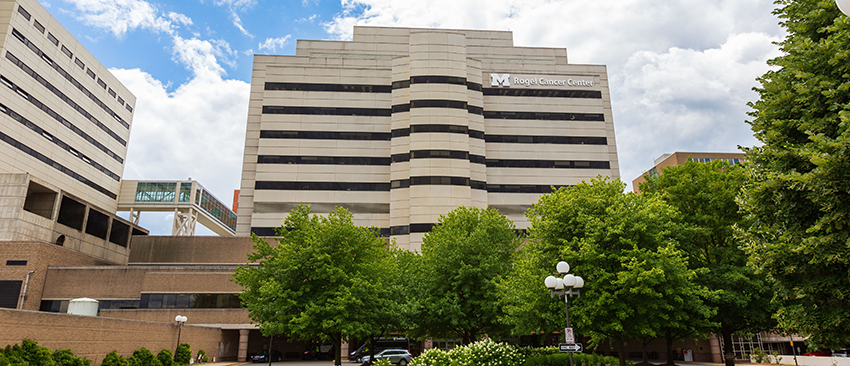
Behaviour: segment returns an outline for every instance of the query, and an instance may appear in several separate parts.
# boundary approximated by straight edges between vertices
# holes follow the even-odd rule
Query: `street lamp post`
[[[187,320],[187,316],[177,315],[174,320],[178,323],[178,333],[177,344],[174,355],[174,360],[177,361],[178,352],[179,350],[180,340],[182,329],[182,327]]]
[[[556,266],[557,273],[563,277],[548,276],[544,281],[546,286],[550,291],[550,296],[554,297],[556,295],[564,297],[565,306],[566,324],[567,329],[570,329],[568,303],[568,299],[573,296],[580,297],[580,293],[579,289],[583,288],[584,284],[584,280],[580,277],[568,274],[570,267],[568,263],[561,261]],[[572,352],[569,352],[570,356],[570,365],[574,366]],[[566,342],[567,331],[565,328],[565,340]]]

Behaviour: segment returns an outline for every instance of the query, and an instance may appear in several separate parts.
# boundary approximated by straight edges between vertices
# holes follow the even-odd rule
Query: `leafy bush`
[[[516,349],[524,358],[526,358],[556,354],[560,353],[559,348],[555,346],[541,347],[536,348],[534,347],[521,347],[517,346]]]
[[[176,364],[181,365],[185,365],[189,364],[192,356],[190,346],[188,343],[181,343],[178,347],[175,359]]]
[[[575,366],[604,366],[619,365],[619,359],[615,357],[592,354],[574,353],[573,356]],[[565,353],[557,353],[548,355],[529,357],[525,362],[523,366],[570,366],[569,354]],[[626,360],[627,364],[632,364],[632,361]]]
[[[382,358],[377,360],[371,365],[374,366],[392,366],[392,364],[389,359],[385,358]]]
[[[113,351],[107,355],[102,362],[101,366],[129,366],[129,362],[121,356],[117,354],[117,351]]]
[[[196,356],[195,360],[201,362],[205,362],[203,363],[209,362],[209,358],[203,350],[199,350]]]
[[[132,356],[127,360],[130,366],[162,366],[161,362],[154,356],[154,354],[144,347],[134,352]]]
[[[773,363],[779,365],[781,364],[782,357],[780,357],[778,352],[774,351],[773,353],[772,351]]]
[[[5,355],[7,359],[15,359],[14,363],[10,361],[9,363],[13,365],[21,364],[25,365],[54,366],[55,362],[52,357],[52,353],[48,348],[44,347],[38,346],[36,341],[24,339],[20,346],[16,344],[12,346],[7,346],[4,351]]]
[[[53,353],[52,358],[56,362],[56,366],[89,366],[92,361],[78,356],[75,356],[70,349],[65,349],[63,350],[58,350]]]
[[[451,364],[451,360],[448,353],[440,349],[433,348],[431,349],[425,350],[422,354],[417,357],[413,358],[409,366],[445,366]]]
[[[163,366],[173,366],[174,363],[172,351],[164,349],[157,354],[156,358],[160,363]]]
[[[9,354],[4,349],[0,349],[0,366],[29,366],[29,364],[21,358],[17,356]],[[7,346],[7,349],[11,348]]]

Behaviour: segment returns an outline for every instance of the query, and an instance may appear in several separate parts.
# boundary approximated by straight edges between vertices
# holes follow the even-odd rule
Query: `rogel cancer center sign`
[[[581,88],[594,87],[595,82],[593,76],[559,76],[545,75],[509,74],[489,73],[490,87],[502,87],[506,88],[513,87],[537,87],[574,88],[578,87]]]

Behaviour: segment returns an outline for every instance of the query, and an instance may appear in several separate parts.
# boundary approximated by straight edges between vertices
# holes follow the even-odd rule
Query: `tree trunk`
[[[376,343],[376,337],[374,337],[370,336],[369,355],[370,364],[374,363],[374,359]]]
[[[342,335],[340,334],[335,334],[332,338],[334,351],[333,349],[334,355],[334,365],[341,366],[342,362],[341,357],[341,347]]]
[[[649,363],[648,358],[647,346],[653,339],[648,337],[644,337],[644,339],[642,342],[642,349],[643,361],[644,365]]]
[[[668,332],[665,337],[666,343],[667,357],[667,361],[666,365],[675,365],[674,359],[673,348],[673,340],[674,342],[672,335]]]
[[[722,333],[725,364],[727,366],[735,366],[735,358],[733,350],[732,339],[732,331],[725,327],[722,327],[721,333]]]
[[[615,340],[618,352],[619,362],[619,366],[626,366],[625,354],[624,349],[624,341],[622,335],[619,335]]]

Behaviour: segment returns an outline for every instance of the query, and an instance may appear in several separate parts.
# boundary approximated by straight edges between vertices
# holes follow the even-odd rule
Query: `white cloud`
[[[198,76],[170,92],[168,86],[147,73],[138,69],[111,69],[110,71],[137,97],[124,174],[124,179],[186,179],[190,177],[212,191],[221,201],[230,206],[233,190],[239,187],[250,84],[243,81],[223,79],[213,74]],[[170,234],[170,226],[168,231],[160,234]]]
[[[629,182],[651,167],[653,159],[665,152],[682,151],[734,151],[738,144],[751,145],[756,143],[745,121],[748,102],[758,98],[751,90],[756,78],[768,70],[765,60],[778,55],[777,46],[770,44],[785,35],[771,12],[774,7],[772,0],[721,0],[717,1],[685,0],[671,2],[650,0],[602,0],[590,2],[538,0],[435,0],[427,2],[407,2],[388,0],[342,0],[343,11],[332,20],[323,24],[327,32],[336,39],[351,39],[353,25],[512,30],[515,46],[567,47],[570,63],[604,64],[608,69],[622,180]]]
[[[291,35],[285,35],[287,36],[276,38],[268,38],[263,42],[258,45],[258,50],[267,50],[272,53],[277,51],[278,48],[281,48],[286,45],[291,37]]]
[[[121,38],[128,32],[137,29],[145,29],[160,33],[173,34],[176,27],[174,21],[185,24],[191,24],[191,19],[182,14],[170,13],[164,17],[160,15],[160,11],[153,5],[145,1],[139,0],[64,0],[73,4],[81,14],[76,17],[91,27],[107,29],[117,38]]]
[[[196,38],[184,39],[175,35],[173,45],[174,59],[188,67],[196,76],[202,78],[220,78],[226,74],[225,70],[219,63],[220,61],[234,65],[231,57],[235,57],[237,53],[230,48],[227,42],[220,40],[200,40]]]
[[[180,23],[184,25],[192,25],[193,23],[191,19],[187,16],[186,15],[174,12],[169,12],[167,15],[170,20],[174,22]]]
[[[215,0],[213,3],[217,6],[227,7],[230,12],[230,15],[234,25],[238,29],[246,36],[253,38],[254,36],[244,28],[241,18],[238,13],[244,11],[257,4],[256,0]]]

